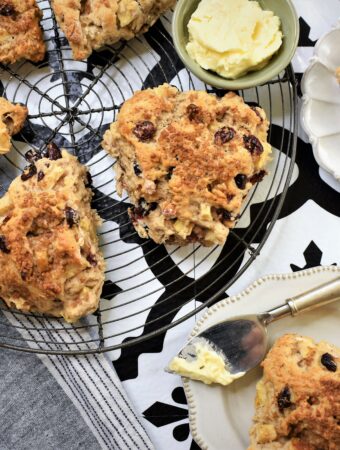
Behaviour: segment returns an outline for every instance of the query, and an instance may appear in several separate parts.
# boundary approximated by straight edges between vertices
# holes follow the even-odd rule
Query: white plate
[[[220,386],[208,386],[199,382],[183,379],[183,383],[189,406],[189,414],[191,431],[194,439],[203,450],[245,450],[249,444],[248,431],[251,425],[254,409],[255,390],[256,382],[261,378],[261,370],[257,369],[241,379],[226,387]],[[273,275],[261,278],[240,294],[219,302],[208,310],[196,325],[192,333],[194,335],[206,328],[223,320],[236,315],[254,313],[265,311],[281,304],[289,297],[340,276],[340,268],[333,266],[315,268],[291,274]],[[323,339],[335,344],[339,344],[340,334],[339,324],[340,312],[340,304],[336,303],[304,314],[298,317],[283,319],[269,326],[270,343],[287,332],[294,332],[309,336],[318,341]]]
[[[301,113],[301,124],[307,134],[312,145],[315,158],[319,165],[334,176],[340,182],[340,153],[338,150],[340,146],[340,87],[336,79],[335,72],[336,68],[340,66],[340,54],[339,50],[340,34],[340,20],[338,26],[322,37],[315,46],[313,58],[302,79],[301,87],[303,95],[303,103]]]

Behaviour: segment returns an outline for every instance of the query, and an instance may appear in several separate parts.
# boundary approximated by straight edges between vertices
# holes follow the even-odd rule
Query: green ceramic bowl
[[[258,71],[250,72],[234,80],[224,78],[214,72],[203,69],[187,54],[186,47],[189,37],[187,25],[193,12],[196,10],[200,0],[179,0],[175,9],[172,25],[174,44],[179,56],[188,69],[200,79],[206,83],[215,87],[230,90],[244,89],[264,84],[277,76],[281,71],[287,67],[293,57],[297,47],[299,36],[299,24],[297,16],[291,0],[258,0],[260,6],[264,9],[273,11],[281,20],[281,24],[284,37],[282,45],[278,51],[264,68]]]

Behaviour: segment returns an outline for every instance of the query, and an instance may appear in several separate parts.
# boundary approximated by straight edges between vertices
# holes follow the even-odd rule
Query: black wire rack
[[[99,231],[101,246],[106,262],[106,279],[99,310],[93,315],[73,325],[66,324],[63,320],[9,309],[4,303],[0,302],[0,347],[46,354],[82,354],[112,351],[139,343],[165,333],[169,329],[190,318],[223,297],[230,286],[244,273],[260,252],[280,213],[293,173],[296,148],[297,116],[297,98],[295,78],[291,65],[275,79],[263,86],[238,92],[248,103],[261,105],[266,111],[270,122],[269,139],[275,149],[268,178],[250,192],[236,228],[232,230],[224,247],[203,248],[195,244],[184,248],[158,246],[147,240],[140,240],[127,217],[128,198],[119,199],[115,190],[113,171],[115,161],[102,150],[100,145],[104,132],[115,118],[121,104],[137,90],[165,83],[176,85],[180,90],[201,89],[220,95],[224,93],[207,86],[193,77],[182,65],[175,52],[169,32],[172,17],[170,12],[145,35],[95,53],[86,61],[74,61],[68,44],[58,27],[49,1],[38,1],[44,15],[42,23],[47,47],[47,56],[41,64],[22,62],[12,66],[0,66],[0,94],[15,102],[26,104],[29,109],[28,119],[22,132],[14,138],[12,151],[0,160],[0,196],[4,195],[10,183],[25,166],[24,154],[31,148],[43,149],[48,143],[53,141],[77,156],[82,163],[87,164],[92,175],[94,195],[93,205],[103,219],[103,225]]]

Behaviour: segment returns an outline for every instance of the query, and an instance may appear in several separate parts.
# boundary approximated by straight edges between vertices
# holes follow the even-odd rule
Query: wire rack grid
[[[101,246],[106,262],[106,279],[99,310],[93,315],[73,325],[37,314],[10,310],[4,303],[0,304],[0,347],[45,354],[82,354],[112,351],[141,343],[150,338],[161,335],[223,297],[230,286],[240,277],[259,254],[278,217],[294,171],[297,123],[297,98],[295,78],[291,65],[275,79],[263,86],[239,92],[248,103],[261,105],[266,110],[270,122],[269,139],[275,150],[267,180],[256,186],[249,195],[236,228],[232,231],[224,247],[203,248],[196,244],[185,248],[158,246],[149,241],[140,239],[128,219],[127,211],[129,200],[117,196],[113,179],[113,167],[116,162],[102,150],[100,145],[104,132],[115,118],[121,104],[137,90],[156,86],[165,82],[175,85],[181,90],[204,89],[217,95],[223,94],[194,78],[181,64],[175,52],[170,35],[171,12],[167,15],[144,36],[94,53],[87,61],[73,61],[69,46],[58,27],[49,1],[43,0],[38,3],[44,14],[42,22],[48,55],[40,65],[24,62],[11,66],[0,66],[1,94],[14,102],[26,104],[29,109],[29,115],[23,131],[14,139],[12,151],[0,160],[1,196],[5,194],[9,184],[25,165],[24,154],[31,148],[42,149],[52,141],[78,156],[79,160],[88,166],[93,178],[94,206],[103,220],[103,225],[99,231]]]

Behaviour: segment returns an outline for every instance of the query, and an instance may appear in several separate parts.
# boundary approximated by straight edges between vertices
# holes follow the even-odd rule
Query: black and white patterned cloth
[[[0,450],[42,449],[70,450],[77,449],[134,449],[180,450],[199,449],[190,436],[187,405],[180,378],[164,372],[165,366],[182,345],[193,327],[197,317],[193,317],[162,335],[128,348],[97,356],[60,357],[30,355],[0,349],[0,376],[2,381],[0,389]],[[297,156],[292,179],[282,211],[261,253],[246,271],[224,295],[234,295],[258,278],[267,274],[297,271],[314,266],[339,264],[340,246],[339,234],[340,216],[340,185],[318,166],[313,156],[312,149],[304,132],[300,129],[298,135]],[[317,40],[334,26],[340,15],[340,0],[293,0],[300,19],[301,35],[299,45],[293,64],[299,84],[313,52],[313,48]],[[157,33],[157,26],[147,34],[146,38],[156,60],[169,56],[171,63],[167,67],[172,78],[178,75],[186,87],[185,75],[182,65],[169,45],[170,34],[169,20],[164,19],[158,25],[166,35]],[[84,131],[80,128],[75,130],[86,151],[80,158],[84,162],[96,165],[102,154],[88,151],[99,142],[88,142]],[[106,303],[116,301],[127,286],[109,277],[104,288]],[[134,88],[140,88],[141,79],[144,85],[148,85],[148,77],[156,75],[139,66],[139,79],[129,80]],[[152,286],[160,291],[150,302],[156,302],[163,293],[162,286],[164,282],[161,272],[155,273],[157,279]],[[193,302],[182,307],[168,320],[175,320],[189,312],[195,306]],[[147,278],[147,269],[154,261],[141,253],[138,257]],[[102,123],[93,123],[103,133],[112,119],[109,112]],[[48,137],[45,129],[41,126],[38,143],[36,134],[34,144],[38,145]],[[142,319],[147,322],[160,312],[153,307]],[[62,133],[56,133],[56,141],[64,146],[68,144]],[[16,173],[9,163],[6,167],[9,181]],[[0,325],[0,334],[20,333]],[[118,105],[120,96],[129,97],[132,92],[114,93]],[[208,259],[211,268],[220,253],[216,252]],[[146,334],[150,329],[146,328],[123,338]],[[102,236],[109,241],[116,237],[111,233],[105,234],[105,222]],[[6,314],[2,319],[15,323],[15,318]],[[136,51],[143,51],[141,41],[136,41]],[[75,90],[68,95],[75,100],[80,93]],[[132,245],[126,234],[122,245]],[[202,84],[196,79],[193,84],[199,89]],[[194,278],[210,268],[205,266]],[[5,189],[7,177],[0,180]],[[122,270],[121,279],[127,274]],[[136,58],[132,52],[129,57]],[[93,103],[99,100],[92,98]]]

